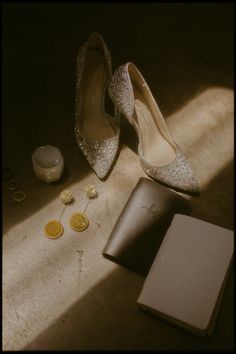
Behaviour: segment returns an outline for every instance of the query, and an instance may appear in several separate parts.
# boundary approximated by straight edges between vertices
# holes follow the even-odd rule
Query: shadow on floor
[[[57,319],[36,338],[23,349],[26,350],[122,350],[218,350],[232,350],[233,346],[233,335],[234,331],[233,322],[233,269],[231,270],[213,335],[209,337],[203,338],[196,337],[154,316],[150,316],[139,309],[136,304],[137,299],[142,287],[143,279],[139,276],[119,266],[108,277],[92,288],[79,300]],[[133,284],[128,290],[127,283]]]
[[[59,181],[49,184],[40,181],[35,177],[31,161],[28,159],[22,164],[20,172],[15,172],[14,177],[19,185],[18,190],[20,189],[24,191],[26,195],[26,199],[20,203],[15,203],[13,200],[13,193],[15,192],[8,189],[8,181],[3,181],[3,185],[2,189],[3,193],[3,227],[4,233],[8,232],[10,228],[16,225],[32,215],[41,209],[53,199],[58,199],[61,191],[65,189],[70,189],[75,184],[79,182],[81,187],[89,183],[84,181],[84,179],[91,174],[95,175],[84,156],[79,150],[77,146],[73,148],[69,149],[61,149],[65,162],[65,170],[62,177]],[[78,199],[78,193],[81,195],[80,191],[74,194]],[[97,185],[101,183],[97,177]],[[119,158],[119,150],[116,161]]]
[[[234,230],[234,195],[233,190],[234,168],[234,163],[235,162],[231,161],[219,172],[201,192],[201,204],[199,204],[197,200],[192,197],[191,201],[193,209],[193,216],[200,219],[210,222],[219,226]]]
[[[139,67],[151,89],[164,116],[172,115],[186,105],[191,99],[211,86],[220,86],[233,89],[233,4],[225,3],[200,4],[194,3],[184,4],[117,4],[65,3],[45,4],[41,3],[20,4],[12,3],[3,5],[2,17],[3,21],[3,123],[2,127],[3,147],[3,164],[12,167],[17,177],[29,196],[25,202],[25,215],[17,213],[18,206],[14,205],[16,212],[12,214],[12,206],[8,189],[3,188],[5,215],[3,225],[6,230],[37,211],[56,196],[61,189],[61,185],[45,186],[42,197],[42,187],[34,177],[31,165],[30,156],[36,146],[48,143],[59,147],[65,157],[68,174],[63,189],[78,181],[82,181],[91,171],[74,143],[73,124],[75,105],[75,64],[78,50],[91,31],[98,31],[103,35],[111,51],[114,68],[130,60]],[[40,334],[26,349],[139,349],[204,349],[225,350],[233,348],[233,276],[232,271],[227,286],[213,336],[202,340],[194,337],[162,321],[143,314],[135,305],[144,280],[119,267],[116,271],[94,287],[65,313]],[[232,225],[232,211],[225,212],[225,202],[218,199],[224,197],[228,207],[232,200],[231,188],[224,190],[223,180],[231,185],[232,164],[223,168],[204,190],[206,209],[197,209],[195,216],[204,219],[208,214],[212,222],[219,221],[218,216],[225,214],[221,225]],[[218,213],[214,215],[209,209],[216,201],[220,205]],[[130,131],[125,129],[125,138],[129,143]]]
[[[208,87],[216,85],[233,88],[233,4],[228,3],[210,4],[157,4],[153,3],[125,4],[66,3],[56,4],[28,4],[4,3],[3,8],[3,125],[3,165],[12,167],[16,175],[21,175],[21,166],[31,155],[36,147],[48,143],[59,147],[64,151],[76,149],[74,138],[73,123],[75,109],[76,57],[80,47],[91,31],[100,31],[107,42],[112,54],[114,68],[130,60],[137,64],[149,84],[164,116],[168,116],[185,105],[191,99]],[[124,128],[129,137],[130,130],[125,124]]]
[[[48,143],[61,147],[72,147],[74,139],[73,134],[73,122],[75,107],[76,56],[80,47],[91,31],[101,32],[107,42],[112,54],[114,68],[128,61],[133,61],[140,69],[147,81],[165,117],[185,105],[187,101],[209,86],[221,85],[229,88],[233,88],[233,4],[228,3],[208,4],[158,4],[152,3],[126,4],[64,3],[46,4],[42,3],[28,4],[5,3],[3,7],[3,145],[3,163],[14,167],[37,146]]]

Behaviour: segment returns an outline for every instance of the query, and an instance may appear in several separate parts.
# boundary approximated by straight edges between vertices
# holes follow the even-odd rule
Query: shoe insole
[[[95,49],[88,49],[88,54],[86,60],[86,64],[83,73],[83,77],[81,85],[81,89],[80,93],[82,98],[82,106],[79,115],[79,119],[81,123],[82,131],[85,136],[90,139],[97,140],[102,140],[107,139],[114,136],[114,132],[110,124],[107,119],[107,116],[104,110],[104,99],[106,79],[106,68],[103,54]]]
[[[160,114],[157,111],[155,117],[144,97],[139,90],[135,89],[134,91],[135,107],[135,120],[138,126],[140,133],[141,143],[142,141],[143,154],[146,161],[151,164],[160,167],[166,165],[175,159],[176,155],[176,152],[174,148],[163,135],[160,130],[158,126],[158,119],[162,119],[156,115]]]

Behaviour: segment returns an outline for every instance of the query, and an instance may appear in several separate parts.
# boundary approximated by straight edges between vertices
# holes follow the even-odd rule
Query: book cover
[[[176,324],[196,334],[203,335],[212,333],[216,319],[233,256],[234,246],[234,232],[218,226],[186,215],[176,214],[165,236],[145,281],[137,303],[140,307]]]

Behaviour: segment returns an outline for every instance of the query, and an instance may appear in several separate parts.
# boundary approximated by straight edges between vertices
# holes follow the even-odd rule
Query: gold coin
[[[47,237],[52,238],[57,238],[62,235],[63,231],[63,227],[59,220],[51,220],[45,225],[44,230],[44,232]]]
[[[80,212],[73,214],[70,220],[70,224],[72,229],[76,231],[81,231],[85,230],[88,226],[89,222],[87,216],[84,214]]]

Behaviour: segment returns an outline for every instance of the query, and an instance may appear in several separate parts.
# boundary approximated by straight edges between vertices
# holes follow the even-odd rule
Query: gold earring
[[[60,217],[59,220],[53,219],[47,222],[47,223],[44,227],[44,233],[48,238],[55,239],[59,237],[63,234],[64,230],[64,229],[60,221],[64,212],[65,208],[67,205],[71,205],[74,201],[74,197],[72,193],[68,190],[63,190],[60,194],[60,198],[62,203],[64,204],[64,208],[63,209]]]
[[[79,232],[83,231],[88,227],[89,223],[88,217],[87,217],[85,213],[87,209],[91,199],[97,198],[98,194],[97,190],[95,186],[91,184],[88,184],[90,185],[85,186],[84,191],[88,200],[88,201],[83,211],[84,212],[77,212],[73,214],[72,215],[70,219],[70,225],[73,230]]]

